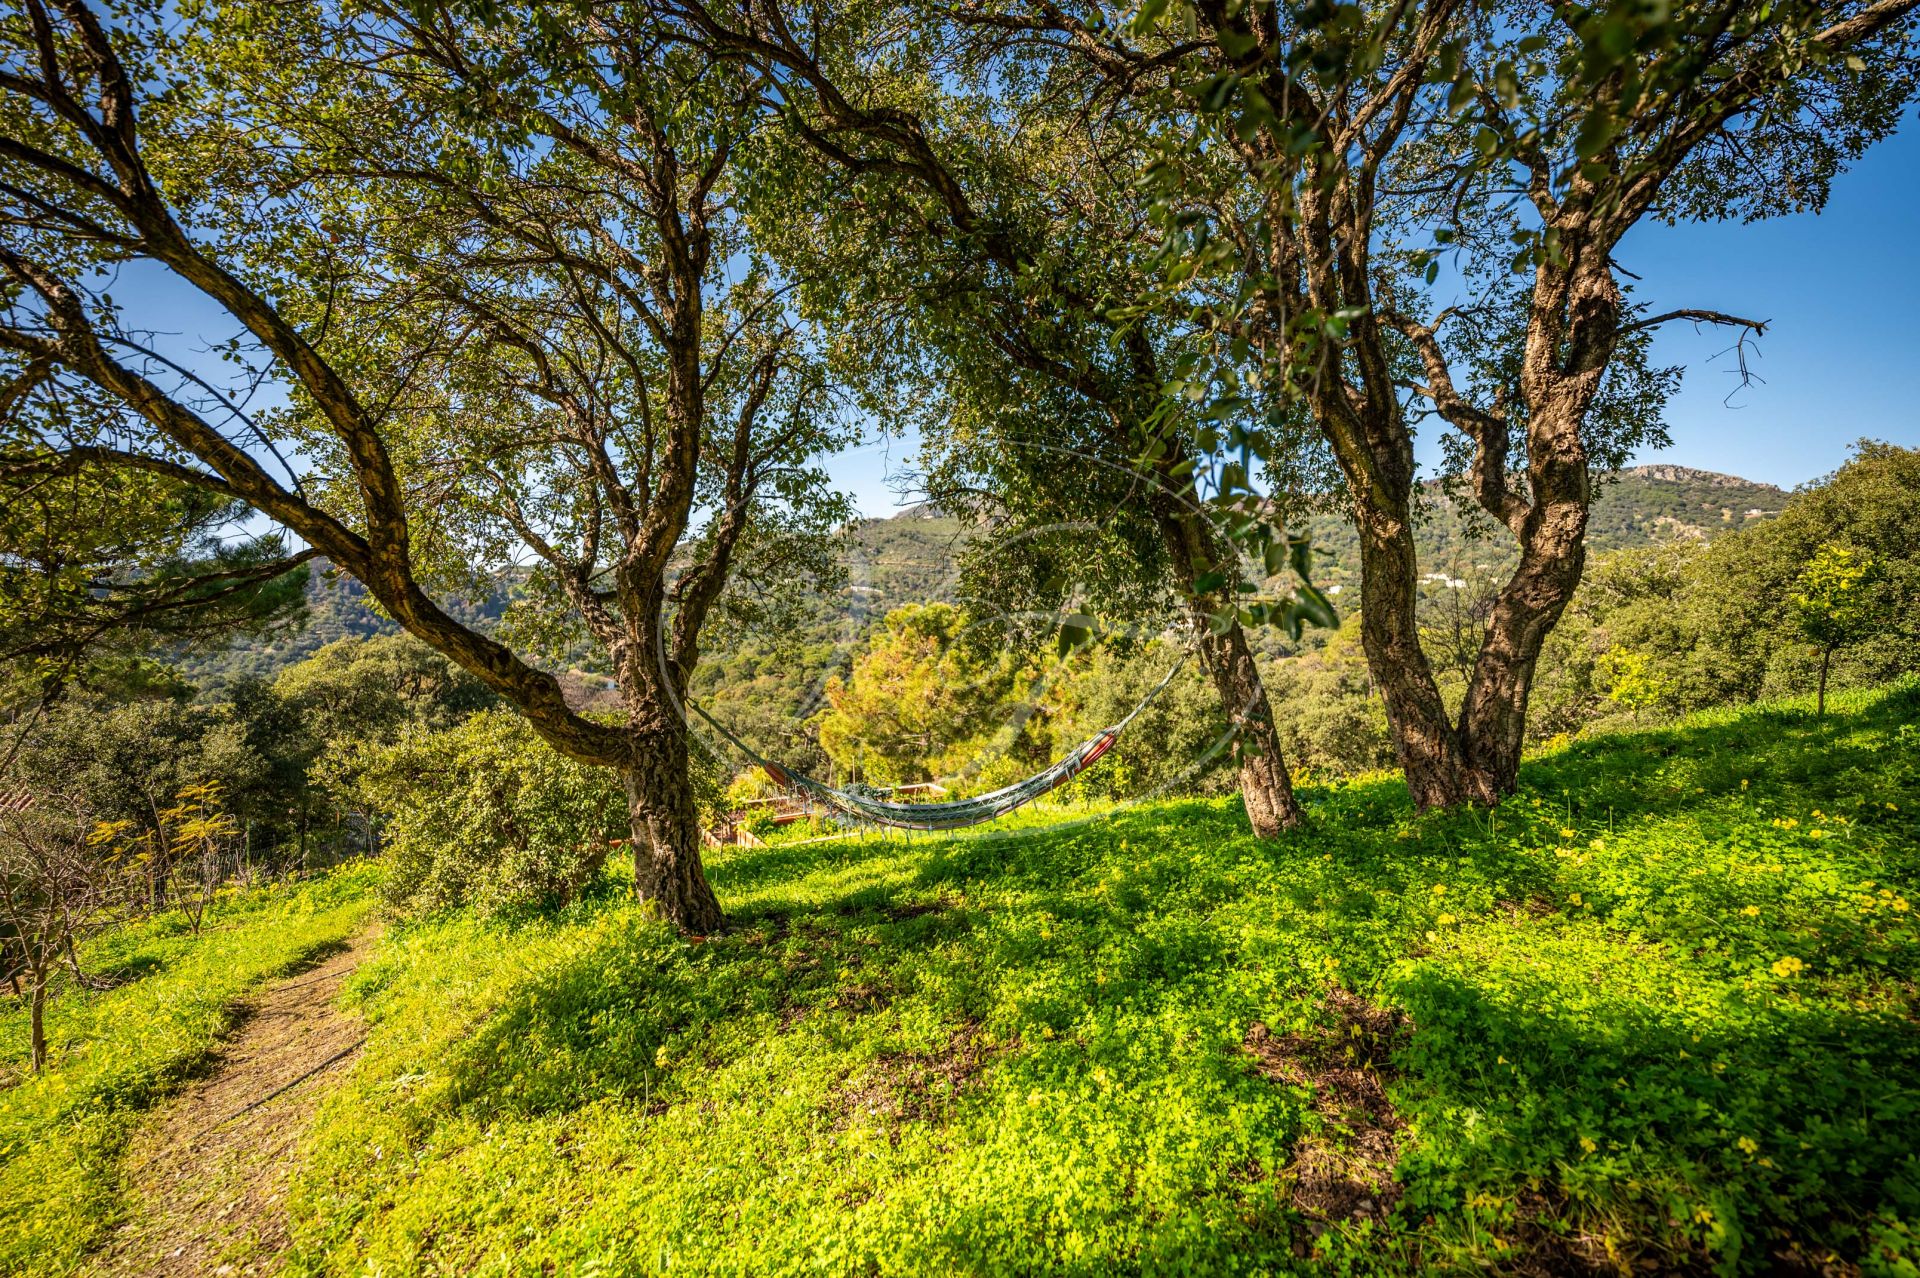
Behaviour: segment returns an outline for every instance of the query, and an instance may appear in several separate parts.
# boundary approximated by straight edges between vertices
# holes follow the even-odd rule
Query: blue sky
[[[1732,345],[1726,330],[1695,331],[1687,324],[1670,324],[1657,340],[1656,353],[1663,361],[1688,366],[1682,389],[1667,411],[1673,447],[1639,460],[1675,462],[1790,487],[1830,472],[1843,462],[1852,442],[1864,436],[1920,447],[1920,364],[1913,348],[1916,303],[1920,303],[1920,256],[1914,202],[1920,193],[1920,130],[1912,124],[1838,178],[1824,212],[1748,224],[1694,224],[1671,227],[1643,224],[1628,236],[1617,256],[1623,266],[1645,277],[1639,294],[1659,311],[1694,305],[1773,322],[1753,366],[1764,381],[1723,402],[1736,385],[1731,356],[1712,358]]]
[[[1837,179],[1825,211],[1749,224],[1641,225],[1627,237],[1616,257],[1624,267],[1643,277],[1635,295],[1659,312],[1691,306],[1770,321],[1769,331],[1750,350],[1750,367],[1762,380],[1738,392],[1730,330],[1671,323],[1656,337],[1655,358],[1687,368],[1680,392],[1667,406],[1672,448],[1638,455],[1638,462],[1667,462],[1728,473],[1789,488],[1827,474],[1842,464],[1853,442],[1864,436],[1920,447],[1920,353],[1913,350],[1920,300],[1920,221],[1913,208],[1920,189],[1920,129],[1911,124]],[[901,505],[886,478],[912,455],[912,442],[898,440],[851,451],[833,460],[831,470],[867,515],[887,515]],[[1424,462],[1437,457],[1437,446],[1427,438],[1418,450]]]

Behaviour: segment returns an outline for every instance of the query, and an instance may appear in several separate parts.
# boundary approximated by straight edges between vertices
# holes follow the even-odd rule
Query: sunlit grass
[[[1528,764],[1523,792],[1497,813],[1415,817],[1387,779],[1307,790],[1310,828],[1270,844],[1251,840],[1236,802],[1164,803],[1062,828],[730,850],[712,868],[734,927],[691,946],[640,916],[618,883],[552,917],[427,919],[395,931],[352,987],[375,1026],[364,1060],[315,1125],[298,1202],[296,1272],[856,1272],[1262,1272],[1306,1266],[1385,1271],[1616,1262],[1765,1271],[1794,1249],[1899,1273],[1919,1211],[1920,1036],[1915,1036],[1920,787],[1914,687],[1849,700],[1820,725],[1798,709],[1762,708],[1568,745]],[[1302,1140],[1332,1140],[1312,1087],[1263,1076],[1247,1039],[1324,1036],[1335,988],[1404,1012],[1412,1021],[1387,1089],[1401,1117],[1397,1201],[1384,1221],[1313,1221],[1288,1177]]]
[[[347,939],[372,909],[378,867],[360,864],[313,882],[245,893],[209,910],[203,935],[194,939],[177,916],[167,915],[98,938],[81,952],[84,965],[96,974],[117,976],[126,982],[106,991],[62,990],[48,1008],[49,1065],[39,1076],[25,1074],[27,1033],[25,1011],[11,1005],[0,1019],[0,1056],[8,1071],[0,1099],[0,1273],[66,1273],[102,1235],[120,1209],[120,1154],[138,1116],[176,1088],[206,1056],[231,1021],[232,1003],[252,987]]]

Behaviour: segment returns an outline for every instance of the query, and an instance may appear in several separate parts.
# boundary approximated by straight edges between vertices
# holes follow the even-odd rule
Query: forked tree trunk
[[[724,924],[724,914],[706,878],[700,848],[698,818],[689,772],[689,748],[685,723],[663,707],[648,713],[634,735],[634,763],[622,771],[622,782],[627,795],[636,896],[685,933],[702,935],[718,931]]]
[[[1236,736],[1240,788],[1252,830],[1257,838],[1271,838],[1300,824],[1301,815],[1265,689],[1244,632],[1237,622],[1221,635],[1212,634],[1203,611],[1197,622],[1201,627],[1200,658],[1216,690]]]
[[[1449,807],[1479,799],[1464,766],[1460,738],[1448,714],[1419,635],[1417,608],[1418,565],[1410,519],[1374,509],[1361,509],[1356,520],[1361,542],[1362,639],[1372,678],[1383,699],[1396,754],[1417,811]]]
[[[1497,598],[1476,662],[1461,715],[1461,736],[1466,766],[1476,800],[1491,804],[1515,791],[1525,738],[1527,707],[1541,648],[1578,588],[1584,566],[1588,502],[1583,460],[1577,474],[1536,483],[1543,494],[1529,514],[1523,530],[1521,562]]]

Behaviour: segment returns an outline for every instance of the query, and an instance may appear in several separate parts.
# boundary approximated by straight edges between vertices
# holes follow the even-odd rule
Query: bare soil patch
[[[898,1123],[912,1121],[941,1121],[962,1092],[974,1085],[999,1050],[982,1043],[978,1024],[967,1021],[952,1033],[944,1047],[932,1052],[890,1052],[879,1055],[862,1075],[845,1083],[834,1099],[843,1124],[860,1114],[888,1125],[893,1143],[899,1143]]]
[[[1291,1183],[1291,1200],[1316,1231],[1339,1221],[1384,1220],[1401,1192],[1392,1175],[1402,1123],[1384,1089],[1394,1074],[1390,1058],[1412,1030],[1406,1016],[1396,1010],[1378,1007],[1342,988],[1330,989],[1323,1003],[1331,1021],[1310,1034],[1273,1036],[1266,1025],[1255,1022],[1245,1034],[1245,1047],[1266,1077],[1311,1089],[1320,1126],[1300,1136],[1283,1176]]]
[[[365,1033],[362,1021],[334,1005],[342,983],[367,955],[377,935],[370,931],[306,969],[262,989],[245,1001],[242,1017],[200,1077],[158,1115],[128,1151],[126,1175],[132,1210],[88,1267],[92,1275],[242,1275],[272,1272],[287,1243],[285,1200],[299,1138],[317,1104],[354,1058]]]

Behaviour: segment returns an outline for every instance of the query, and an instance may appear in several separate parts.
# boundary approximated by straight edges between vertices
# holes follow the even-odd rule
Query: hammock
[[[746,757],[765,770],[776,784],[811,795],[833,810],[856,819],[895,828],[933,831],[963,828],[1003,817],[1075,778],[1110,750],[1122,732],[1170,683],[1187,658],[1183,656],[1121,721],[1095,734],[1042,771],[1006,787],[973,798],[925,804],[889,802],[858,791],[833,787],[764,758],[690,700],[687,704]]]

